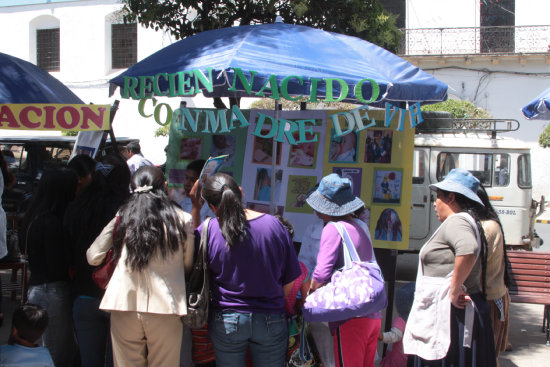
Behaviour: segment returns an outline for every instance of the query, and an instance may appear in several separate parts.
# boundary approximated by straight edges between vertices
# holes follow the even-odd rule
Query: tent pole
[[[278,145],[276,140],[273,137],[272,146],[272,159],[270,181],[271,179],[270,188],[271,186],[270,193],[270,209],[269,211],[272,216],[276,213],[276,204],[274,201],[275,197],[276,181],[276,172],[277,156],[278,152],[277,149]],[[275,100],[275,114],[274,118],[277,125],[278,123],[280,105],[278,100]]]

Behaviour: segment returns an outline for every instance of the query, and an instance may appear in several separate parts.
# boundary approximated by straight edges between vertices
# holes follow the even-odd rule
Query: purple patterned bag
[[[363,317],[381,310],[387,306],[387,299],[384,287],[384,280],[380,269],[376,261],[373,250],[371,261],[361,261],[345,227],[339,223],[333,223],[337,228],[344,242],[344,258],[345,264],[343,268],[332,275],[331,281],[308,296],[303,307],[303,316],[306,321],[325,322],[341,321],[356,317]]]

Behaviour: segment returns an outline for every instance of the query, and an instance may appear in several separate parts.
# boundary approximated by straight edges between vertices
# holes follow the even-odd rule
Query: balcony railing
[[[550,26],[496,26],[492,27],[437,28],[409,29],[402,29],[403,36],[398,54],[403,55],[435,55],[492,54],[539,53],[550,52]]]

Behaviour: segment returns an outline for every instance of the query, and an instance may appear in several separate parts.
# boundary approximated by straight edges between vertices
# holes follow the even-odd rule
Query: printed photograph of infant
[[[313,140],[313,135],[317,136],[317,141],[304,143],[299,144],[290,146],[290,151],[288,165],[289,167],[306,168],[315,168],[317,157],[317,150],[319,137],[320,133],[316,133],[312,134],[306,134],[306,140]],[[299,133],[293,133],[294,139],[299,140]]]
[[[382,211],[377,222],[375,230],[375,240],[392,241],[402,241],[402,225],[398,213],[393,209],[387,208]]]
[[[368,163],[391,163],[391,157],[393,137],[393,131],[389,130],[367,130],[366,140],[365,145],[365,154],[364,161]]]
[[[271,168],[258,168],[256,173],[256,177],[253,198],[255,200],[261,201],[265,201],[269,202],[271,199]],[[274,201],[277,202],[279,198],[280,188],[282,181],[282,170],[277,170],[275,180],[275,188]]]
[[[335,130],[331,129],[331,135],[329,157],[329,162],[342,162],[355,163],[357,162],[358,140],[358,134],[354,131],[347,134],[343,136],[335,137]]]
[[[218,134],[213,134],[211,144],[211,151],[210,156],[214,157],[222,155],[230,155],[227,159],[224,164],[224,166],[231,167],[233,166],[235,150],[235,143],[236,139],[235,136]]]
[[[373,203],[384,203],[399,204],[401,199],[402,181],[402,170],[375,170],[374,169]]]
[[[180,160],[195,160],[200,158],[202,143],[202,138],[182,138],[181,142],[180,157],[179,155]]]
[[[252,163],[257,163],[259,164],[272,165],[273,139],[271,138],[268,139],[254,136],[254,148],[252,154]],[[282,143],[277,142],[277,153],[276,164],[280,165],[281,161]],[[266,130],[262,130],[260,134],[265,135],[269,132]]]

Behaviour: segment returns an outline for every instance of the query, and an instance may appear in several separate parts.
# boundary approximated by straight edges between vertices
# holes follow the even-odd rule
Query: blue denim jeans
[[[214,313],[213,317],[209,324],[209,329],[213,344],[217,365],[227,367],[242,367],[246,365],[247,349],[249,346],[254,366],[271,367],[283,367],[285,363],[288,344],[288,322],[285,314],[240,313],[227,311]]]
[[[41,346],[46,347],[49,351],[56,367],[69,367],[73,366],[77,357],[78,350],[74,333],[72,314],[72,301],[69,282],[58,281],[44,284],[30,286],[28,293],[28,302],[42,306],[48,312],[48,326],[39,343]]]
[[[110,334],[110,319],[109,314],[99,309],[100,300],[92,297],[84,296],[80,296],[75,299],[73,306],[73,317],[75,326],[75,330],[80,350],[81,362],[81,367],[113,367],[112,348]]]

